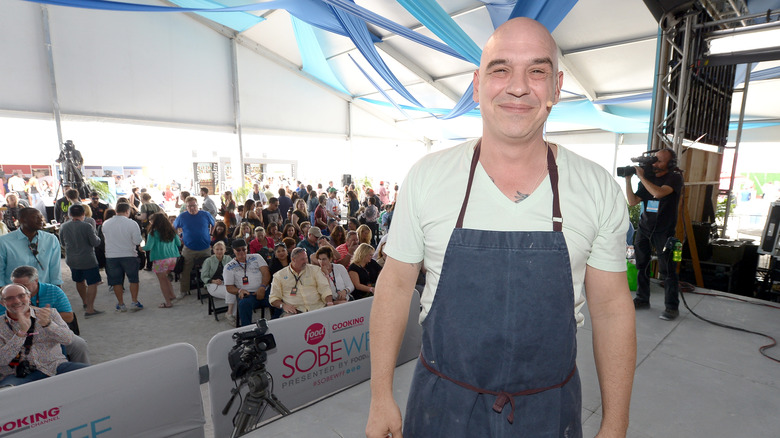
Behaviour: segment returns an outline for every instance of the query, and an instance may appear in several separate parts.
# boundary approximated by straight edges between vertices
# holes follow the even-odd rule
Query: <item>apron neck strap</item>
[[[547,142],[547,164],[553,196],[553,230],[557,232],[562,232],[562,215],[560,207],[558,187],[558,168],[551,148]],[[481,145],[481,139],[477,142],[471,162],[466,192],[456,224],[455,228],[460,229],[462,227],[476,169],[479,160]]]

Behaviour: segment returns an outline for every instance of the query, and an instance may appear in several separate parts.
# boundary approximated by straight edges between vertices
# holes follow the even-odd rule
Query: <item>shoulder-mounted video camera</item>
[[[645,173],[652,173],[652,165],[659,160],[655,155],[658,150],[652,150],[643,153],[641,156],[631,158],[631,161],[637,164],[644,169]],[[616,172],[618,177],[624,177],[631,176],[636,174],[636,170],[634,166],[625,166],[623,167],[617,167]]]

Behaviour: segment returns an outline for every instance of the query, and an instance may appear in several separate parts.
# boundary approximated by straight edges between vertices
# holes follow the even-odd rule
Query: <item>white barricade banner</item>
[[[254,429],[256,425],[280,416],[280,411],[297,409],[317,400],[364,381],[370,378],[370,347],[369,318],[373,297],[294,316],[268,321],[267,333],[274,336],[276,347],[267,349],[267,358],[264,363],[258,353],[268,342],[253,325],[217,334],[207,345],[207,359],[209,370],[209,391],[215,437],[241,436],[239,432],[234,435],[234,418],[242,431]],[[421,344],[421,328],[418,322],[420,309],[419,295],[415,292],[411,303],[409,319],[397,364],[403,363],[418,357]],[[252,341],[246,341],[233,356],[235,365],[241,361],[240,377],[235,381],[231,378],[231,368],[228,358],[229,353],[236,343],[232,335],[241,331],[243,336],[258,339],[262,347],[257,349]],[[240,386],[240,392],[224,415],[224,411],[236,386]],[[249,385],[255,388],[247,398]],[[246,334],[250,330],[257,330],[250,335]]]
[[[193,346],[181,343],[132,355],[79,370],[0,391],[0,437],[27,438],[97,438],[160,437],[203,438],[205,421],[199,385],[197,353]]]

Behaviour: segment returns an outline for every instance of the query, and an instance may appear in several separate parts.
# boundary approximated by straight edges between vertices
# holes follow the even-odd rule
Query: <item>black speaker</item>
[[[645,4],[658,23],[661,19],[666,13],[673,12],[680,12],[688,9],[696,2],[688,0],[644,0]]]
[[[780,226],[780,202],[774,202],[770,205],[766,223],[762,235],[761,244],[758,250],[759,253],[766,254],[773,254],[777,255],[780,251],[778,247],[778,237],[780,234],[778,229]]]
[[[352,184],[352,178],[351,174],[343,174],[342,179],[342,186],[348,186]]]

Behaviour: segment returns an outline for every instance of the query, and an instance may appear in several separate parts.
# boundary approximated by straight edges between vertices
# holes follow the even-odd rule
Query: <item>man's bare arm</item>
[[[377,283],[371,312],[370,329],[372,342],[371,361],[371,403],[366,432],[367,438],[385,438],[389,432],[395,438],[401,438],[401,417],[399,408],[393,397],[392,384],[397,358],[408,319],[410,302],[421,264],[407,264],[388,257]]]
[[[629,419],[629,408],[636,361],[636,343],[635,312],[628,286],[625,272],[606,272],[587,265],[585,280],[588,307],[592,323],[594,356],[600,387],[603,409],[603,417],[600,431],[597,437],[626,437]]]

